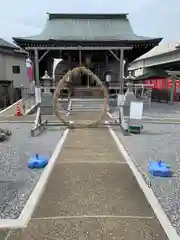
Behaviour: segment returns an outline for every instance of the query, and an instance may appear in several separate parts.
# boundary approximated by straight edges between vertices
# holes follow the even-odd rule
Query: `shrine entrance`
[[[81,74],[80,79],[80,87],[85,88],[89,88],[91,85],[91,83],[88,75],[87,77],[85,74]]]

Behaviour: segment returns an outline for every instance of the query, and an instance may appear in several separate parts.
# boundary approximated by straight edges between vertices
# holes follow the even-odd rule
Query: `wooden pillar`
[[[126,77],[128,74],[128,59],[123,59],[125,60],[124,69],[124,76]]]
[[[72,69],[72,63],[71,54],[68,54],[68,68],[69,70]]]
[[[120,54],[119,69],[119,79],[120,83],[119,81],[120,87],[120,92],[123,93],[124,93],[124,76],[123,78],[124,72],[124,66],[123,62],[124,58],[124,49],[121,48],[120,50]]]
[[[107,52],[106,59],[106,64],[105,62],[106,66],[107,67],[108,67],[109,57],[108,58],[108,54]]]
[[[47,63],[46,61],[47,67],[47,69],[46,69],[48,73],[49,76],[52,77],[51,82],[51,86],[55,86],[55,83],[52,75],[53,71],[53,58],[50,56],[48,60],[48,62],[46,59]]]
[[[79,51],[79,66],[83,65],[82,64],[82,53],[80,49]]]
[[[12,105],[14,101],[14,95],[15,89],[13,87],[13,82],[12,80],[9,86],[9,95],[10,105]]]
[[[38,50],[36,49],[34,50],[34,54],[35,68],[35,78],[36,86],[39,87],[40,86],[39,71],[39,65]]]
[[[176,78],[178,78],[174,75],[172,75],[171,79],[172,81],[172,85],[170,91],[170,103],[173,103],[174,101],[174,92],[175,90]]]

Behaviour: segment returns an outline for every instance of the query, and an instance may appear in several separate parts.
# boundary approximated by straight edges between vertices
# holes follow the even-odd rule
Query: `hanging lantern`
[[[112,76],[109,72],[106,76],[106,82],[109,82],[107,83],[111,82]]]

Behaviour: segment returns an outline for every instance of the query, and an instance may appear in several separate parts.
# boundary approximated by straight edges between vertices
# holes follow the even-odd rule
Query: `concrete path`
[[[97,128],[95,129],[81,129],[70,131],[55,166],[43,195],[26,229],[12,232],[7,239],[10,240],[66,240],[125,240],[168,240],[165,234],[138,185],[131,171],[121,155],[107,128]]]

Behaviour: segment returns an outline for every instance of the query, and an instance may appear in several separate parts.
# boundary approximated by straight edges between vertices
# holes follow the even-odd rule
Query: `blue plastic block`
[[[172,177],[172,172],[169,165],[166,164],[160,160],[159,161],[151,162],[149,163],[148,167],[148,171],[151,175],[155,176],[164,177]]]
[[[37,154],[34,156],[29,158],[28,163],[28,168],[32,169],[36,168],[41,169],[39,168],[44,168],[48,163],[49,158],[44,156],[41,156]]]

